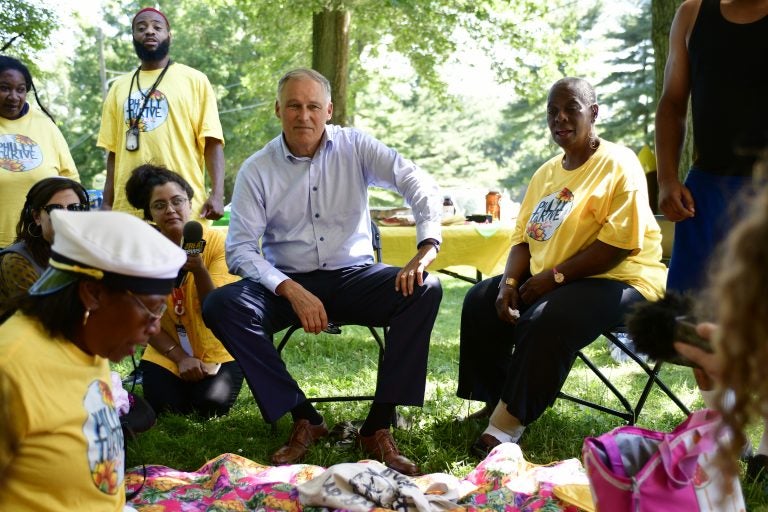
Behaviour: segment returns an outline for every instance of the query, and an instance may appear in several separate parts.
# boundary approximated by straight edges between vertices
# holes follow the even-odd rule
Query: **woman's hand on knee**
[[[520,316],[519,309],[520,298],[518,289],[515,287],[502,286],[496,299],[495,306],[498,317],[503,321],[508,323],[515,324]]]

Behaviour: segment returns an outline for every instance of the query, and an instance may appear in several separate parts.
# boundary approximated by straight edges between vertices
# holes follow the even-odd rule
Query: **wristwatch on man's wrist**
[[[437,240],[433,238],[426,238],[417,244],[417,249],[420,249],[423,245],[428,244],[433,246],[439,254],[440,248],[440,242]]]
[[[564,274],[558,271],[556,267],[552,268],[553,273],[553,277],[556,284],[562,284],[565,282],[565,278]]]

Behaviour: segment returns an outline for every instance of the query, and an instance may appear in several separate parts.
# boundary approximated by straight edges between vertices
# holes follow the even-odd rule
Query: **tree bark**
[[[662,93],[665,67],[669,51],[669,39],[670,29],[677,9],[683,0],[652,0],[651,8],[652,14],[652,39],[655,57],[655,90],[657,103]],[[693,137],[690,98],[689,102],[686,135],[679,166],[679,174],[682,181],[687,173],[693,159]]]
[[[326,9],[313,13],[313,30],[312,41],[313,45],[312,62],[312,68],[325,76],[331,84],[334,109],[331,123],[344,126],[348,124],[347,109],[347,95],[349,72],[349,42],[350,12],[343,9],[331,10]]]

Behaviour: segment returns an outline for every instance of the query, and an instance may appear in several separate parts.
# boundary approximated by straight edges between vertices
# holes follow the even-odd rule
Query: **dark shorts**
[[[692,168],[684,182],[693,196],[695,204],[695,216],[675,224],[674,239],[666,289],[682,292],[694,292],[707,286],[708,270],[717,247],[728,235],[733,225],[741,219],[745,210],[744,206],[746,198],[744,192],[751,181],[751,177],[739,176],[724,176],[716,175]]]

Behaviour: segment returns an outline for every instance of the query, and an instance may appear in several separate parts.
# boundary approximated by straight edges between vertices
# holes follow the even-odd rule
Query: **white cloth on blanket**
[[[332,466],[320,475],[298,486],[299,496],[302,505],[349,510],[353,512],[366,512],[374,508],[384,508],[401,512],[438,512],[456,509],[456,501],[459,497],[459,481],[433,483],[424,493],[410,478],[376,461],[367,461],[358,463],[345,463]]]

